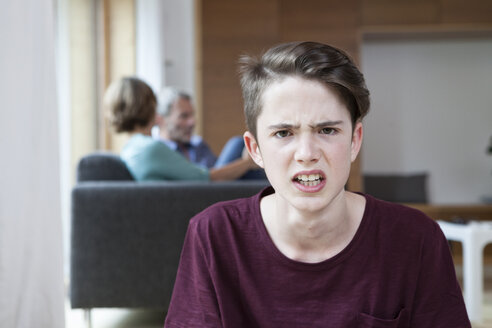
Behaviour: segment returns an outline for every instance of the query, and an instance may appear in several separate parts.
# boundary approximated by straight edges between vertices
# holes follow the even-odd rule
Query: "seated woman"
[[[109,113],[111,123],[117,132],[128,132],[131,136],[121,153],[121,157],[136,181],[153,180],[235,180],[249,170],[257,167],[247,153],[241,158],[225,166],[208,170],[200,167],[190,162],[180,154],[172,150],[165,144],[151,138],[151,130],[155,122],[157,101],[154,92],[146,83],[136,77],[126,77],[112,83],[108,88],[104,97],[104,101]]]

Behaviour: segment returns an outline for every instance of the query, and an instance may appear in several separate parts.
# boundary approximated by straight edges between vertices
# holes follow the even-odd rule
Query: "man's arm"
[[[244,175],[248,171],[252,169],[257,169],[258,167],[248,154],[247,154],[241,158],[219,168],[215,168],[210,170],[210,180],[216,181],[219,180],[234,180]]]

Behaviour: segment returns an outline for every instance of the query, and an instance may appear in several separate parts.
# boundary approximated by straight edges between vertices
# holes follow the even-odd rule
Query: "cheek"
[[[330,154],[332,154],[331,159],[337,167],[345,167],[349,166],[352,161],[352,154],[353,156],[352,148],[350,144],[344,144],[339,144],[330,149]]]
[[[258,155],[255,161],[256,163],[267,171],[274,171],[280,164],[280,158],[279,149],[270,143],[262,143],[257,153]]]
[[[267,145],[262,147],[262,154],[267,155],[263,157],[267,157],[271,162],[280,162],[281,160],[286,158],[292,151],[289,146],[287,146],[284,144],[272,142]]]

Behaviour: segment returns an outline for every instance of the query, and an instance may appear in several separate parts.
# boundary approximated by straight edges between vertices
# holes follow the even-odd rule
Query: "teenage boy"
[[[173,295],[164,327],[394,327],[433,328],[470,327],[461,292],[446,239],[436,223],[419,211],[379,200],[365,194],[348,192],[344,189],[352,163],[358,154],[363,138],[362,120],[369,108],[369,94],[362,75],[350,59],[341,51],[330,46],[312,42],[282,44],[269,50],[258,60],[248,57],[242,59],[242,85],[248,131],[244,135],[245,144],[254,161],[264,169],[272,187],[251,198],[219,203],[207,209],[191,220],[185,241]]]

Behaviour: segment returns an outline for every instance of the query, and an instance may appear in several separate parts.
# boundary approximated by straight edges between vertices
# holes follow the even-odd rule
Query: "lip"
[[[322,170],[311,170],[309,171],[302,171],[298,172],[294,175],[293,176],[291,180],[294,186],[299,190],[306,193],[316,193],[320,191],[325,187],[326,183],[326,177]],[[310,175],[314,174],[317,174],[321,176],[322,178],[319,184],[317,184],[313,186],[308,186],[301,183],[294,178],[300,175]]]

